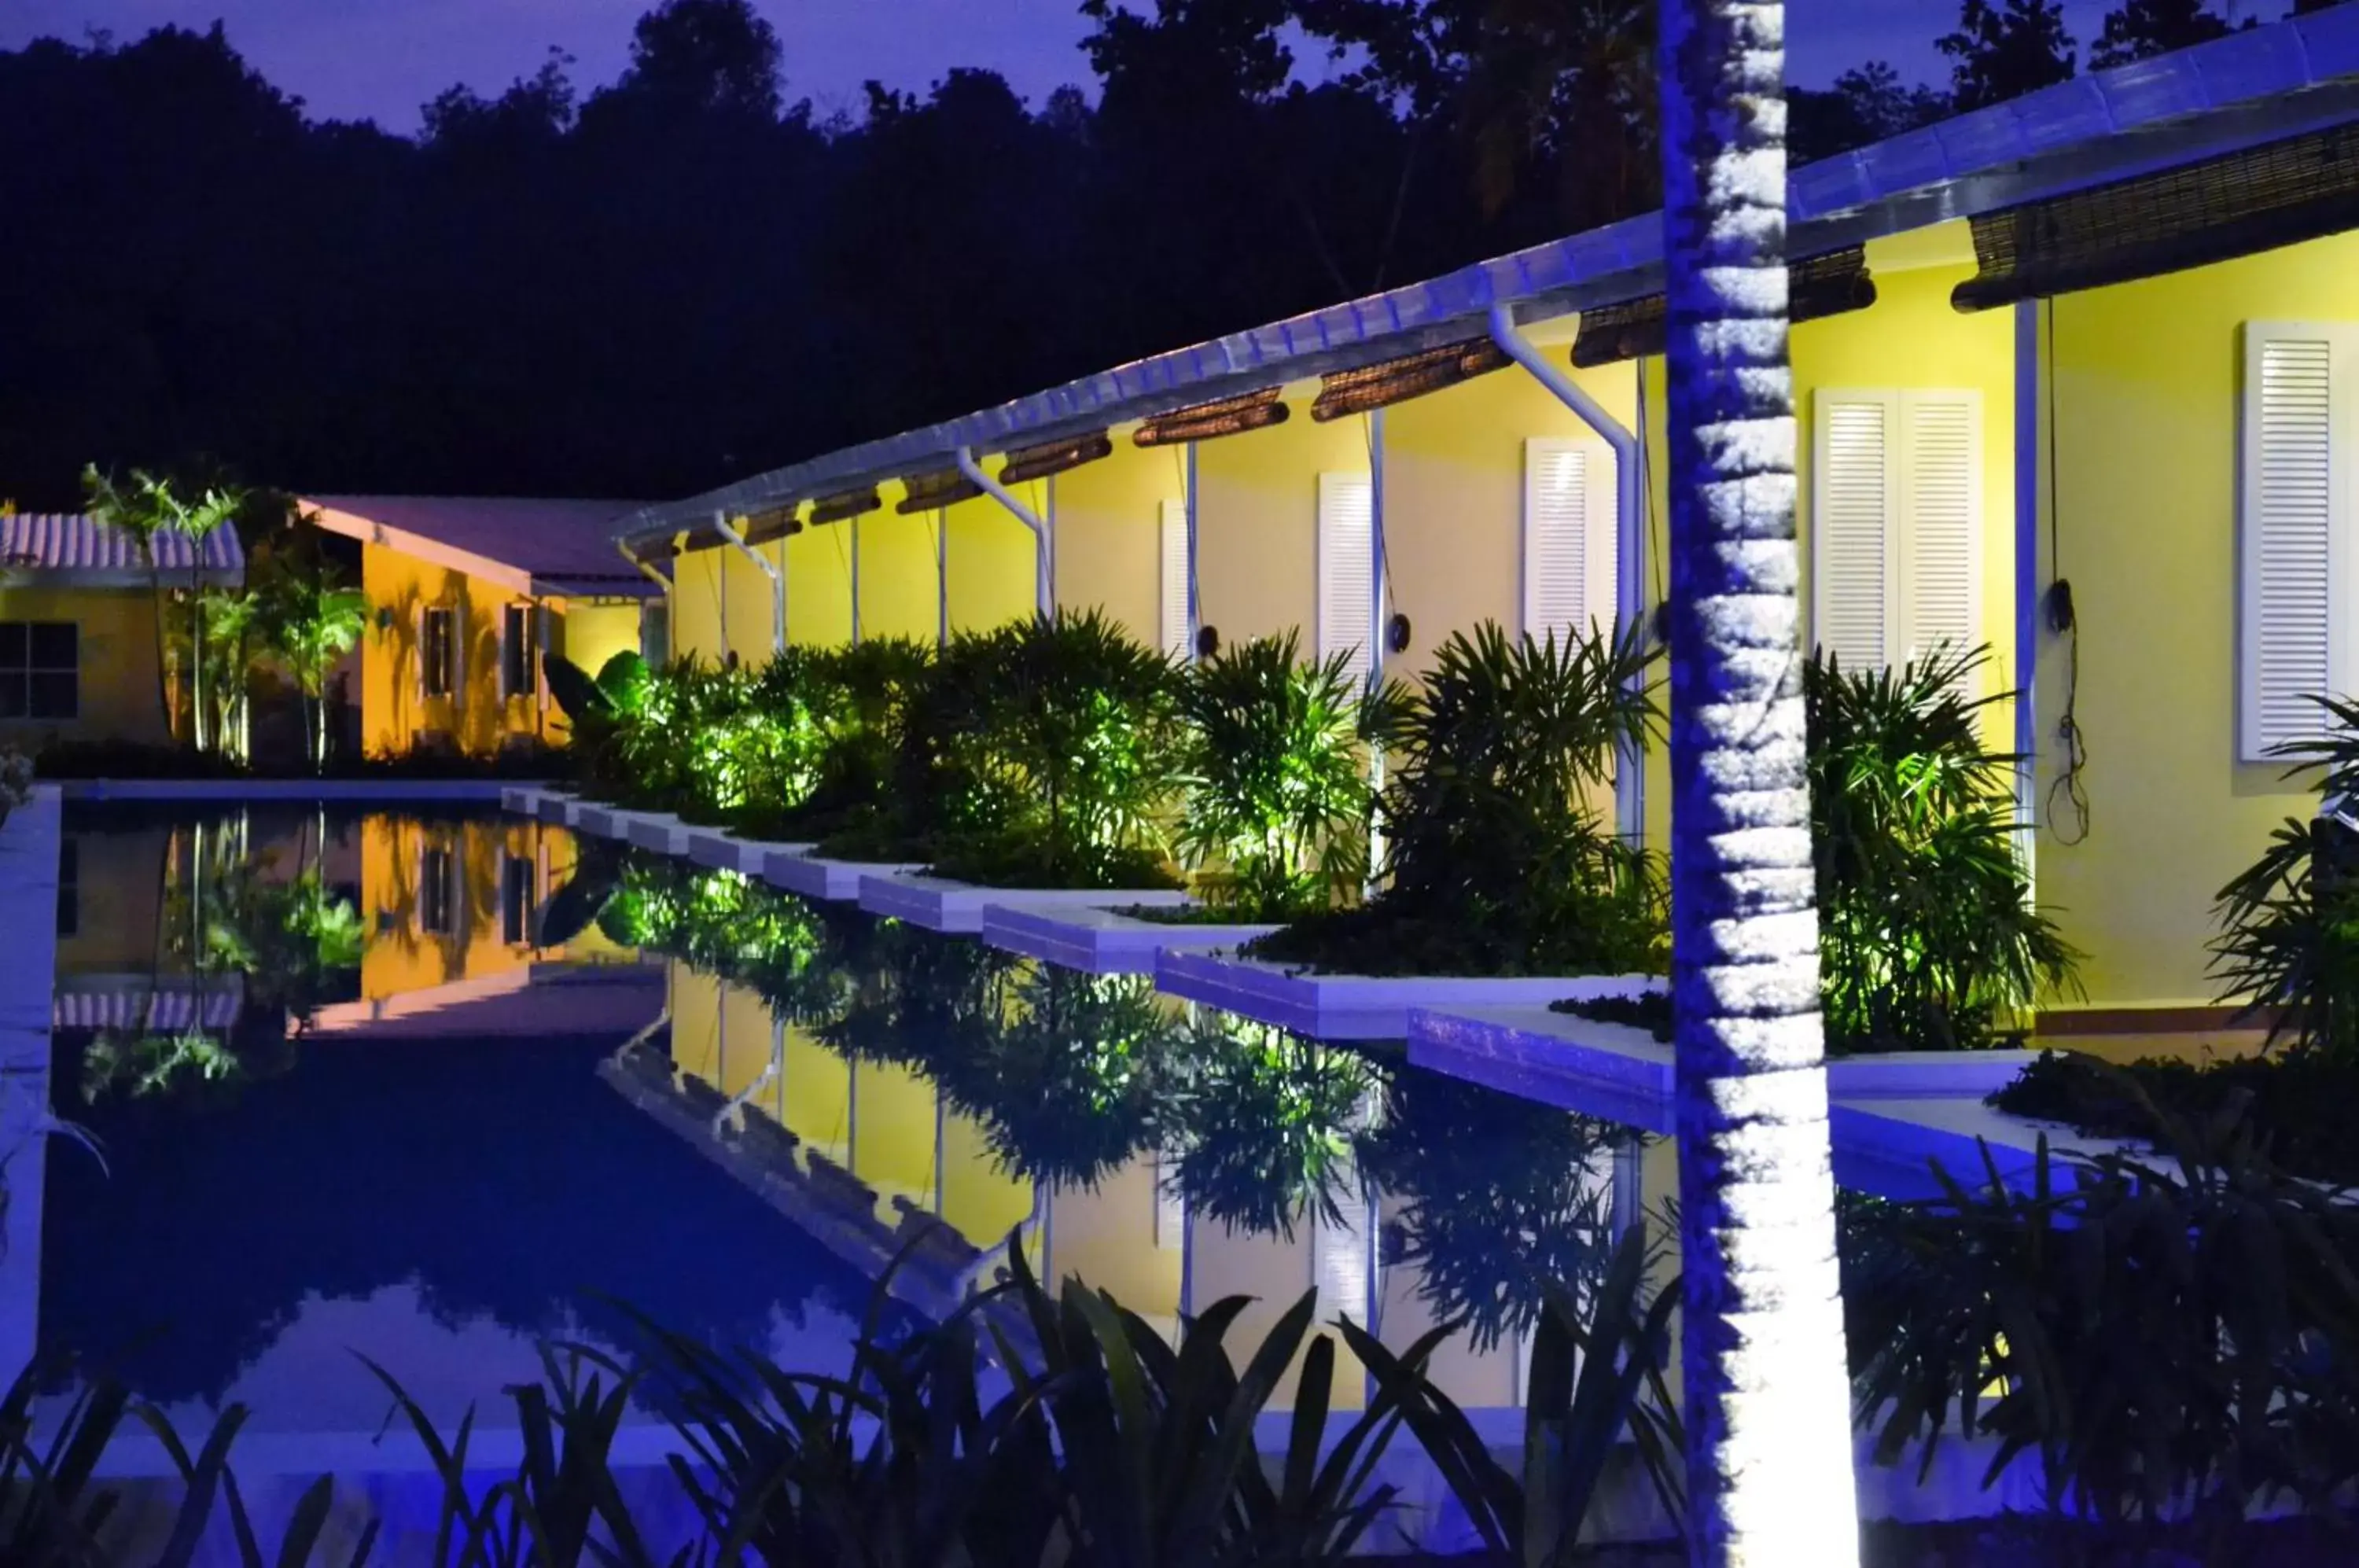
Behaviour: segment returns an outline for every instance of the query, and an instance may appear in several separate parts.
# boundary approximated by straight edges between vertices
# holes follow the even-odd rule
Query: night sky
[[[625,64],[631,27],[649,0],[7,0],[0,5],[0,49],[48,34],[78,40],[89,27],[109,29],[125,42],[167,22],[200,29],[221,18],[234,44],[277,87],[305,98],[314,118],[372,118],[389,130],[414,132],[420,104],[458,81],[489,95],[538,69],[553,44],[575,57],[574,80],[583,90],[613,79]],[[1086,29],[1072,0],[757,0],[781,36],[789,97],[810,96],[822,112],[857,107],[865,79],[920,91],[955,64],[997,70],[1037,105],[1055,85],[1090,81],[1076,43]],[[1955,23],[1957,0],[1791,0],[1792,80],[1817,85],[1866,58],[1890,59],[1906,77],[1938,80],[1947,73],[1930,41]],[[2067,16],[2086,54],[2108,0],[2066,0]],[[2284,6],[2272,0],[2230,0],[2229,13],[2273,18]]]

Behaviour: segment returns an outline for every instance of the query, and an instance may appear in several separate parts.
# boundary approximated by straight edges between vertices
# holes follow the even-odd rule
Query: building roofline
[[[2052,86],[1795,170],[1788,190],[1795,253],[1838,248],[2194,162],[2359,119],[2359,4],[2339,5]],[[722,512],[743,514],[942,467],[960,447],[995,452],[1157,415],[1252,389],[1321,376],[1473,336],[1497,303],[1528,321],[1638,298],[1664,288],[1662,214],[1656,212],[1476,264],[1435,278],[1152,356],[951,420],[850,447],[633,514],[616,534],[633,547],[679,533]]]

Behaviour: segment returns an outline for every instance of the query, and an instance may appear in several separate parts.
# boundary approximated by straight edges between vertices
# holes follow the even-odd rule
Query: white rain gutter
[[[773,648],[774,654],[783,654],[787,646],[787,594],[784,578],[779,569],[747,543],[739,530],[731,524],[725,512],[716,511],[713,517],[714,527],[723,539],[749,560],[768,578],[771,586]]]
[[[1053,542],[1049,526],[1011,492],[982,469],[969,446],[957,447],[954,459],[959,471],[1031,531],[1036,539],[1036,609],[1042,620],[1053,618],[1055,609],[1053,585]]]
[[[618,539],[615,542],[618,552],[637,571],[657,585],[668,597],[673,585],[659,571],[640,558],[626,540]]]
[[[1646,546],[1642,459],[1639,440],[1592,397],[1565,371],[1553,364],[1517,330],[1510,304],[1493,304],[1488,316],[1491,340],[1611,446],[1616,458],[1616,636],[1628,637],[1642,628],[1647,614],[1644,595]],[[1615,789],[1617,832],[1634,841],[1643,834],[1645,819],[1644,759],[1637,743],[1626,740],[1616,748]]]

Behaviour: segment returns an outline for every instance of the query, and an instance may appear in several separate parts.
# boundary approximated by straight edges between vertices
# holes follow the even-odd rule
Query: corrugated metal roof
[[[1789,213],[1796,254],[1809,254],[2082,189],[2359,118],[2359,4],[2338,5],[2112,71],[2096,72],[1799,169],[1789,175]],[[820,456],[677,502],[648,507],[625,521],[621,537],[635,541],[664,537],[721,511],[745,512],[934,468],[959,447],[995,452],[1252,389],[1345,369],[1461,337],[1495,304],[1514,305],[1527,320],[1632,299],[1663,288],[1662,215],[1657,212],[1472,266],[1449,275],[1132,363],[969,416]]]
[[[143,574],[150,569],[147,556],[136,537],[82,514],[24,513],[0,517],[0,568],[109,574]],[[202,542],[201,569],[209,575],[242,574],[245,561],[235,528],[225,525],[207,535]],[[164,533],[155,539],[156,567],[168,573],[185,574],[201,562],[196,542],[183,533]]]
[[[190,1029],[224,1030],[235,1027],[243,1012],[243,980],[232,977],[194,990],[187,981],[160,981],[151,989],[106,988],[92,990],[60,990],[53,998],[52,1027],[60,1029],[101,1029],[150,1033],[175,1033]]]

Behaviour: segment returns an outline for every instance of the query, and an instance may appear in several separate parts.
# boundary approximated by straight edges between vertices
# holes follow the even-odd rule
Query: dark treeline
[[[995,73],[955,70],[923,96],[870,86],[862,113],[825,119],[787,94],[793,64],[747,0],[666,0],[640,20],[625,75],[582,96],[560,56],[495,98],[456,86],[426,106],[419,136],[306,118],[301,103],[249,70],[223,33],[162,29],[132,43],[38,41],[0,60],[0,495],[30,508],[72,506],[82,463],[220,471],[288,488],[667,496],[1650,208],[1656,201],[1654,0],[1154,0],[1147,12],[1082,0],[1095,98],[1069,87],[1028,106]],[[1964,0],[1947,88],[1916,87],[1873,63],[1792,103],[1797,157],[1806,160],[2066,77],[2080,61],[2055,0]],[[2097,44],[2100,63],[2201,40],[2228,26],[2197,0],[2126,0]],[[1306,37],[1325,58],[1298,62],[1286,40]]]

